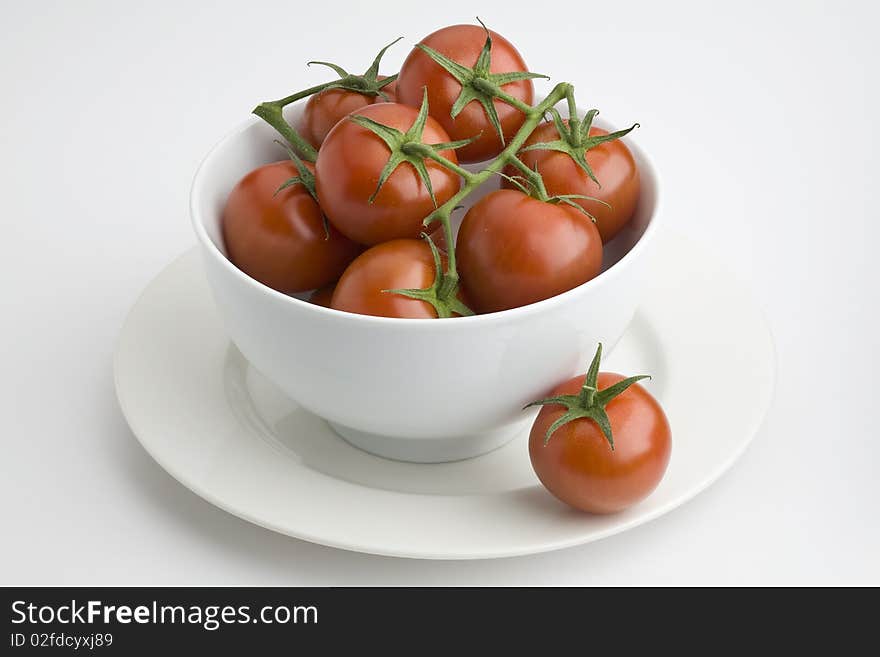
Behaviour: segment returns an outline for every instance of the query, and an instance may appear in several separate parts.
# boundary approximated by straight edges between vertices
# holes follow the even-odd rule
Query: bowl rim
[[[433,327],[452,326],[468,326],[501,323],[541,313],[571,301],[578,295],[611,283],[620,273],[645,252],[657,233],[662,204],[661,180],[652,159],[628,136],[623,139],[642,169],[649,171],[654,183],[654,206],[645,230],[633,246],[612,266],[588,281],[555,296],[517,308],[463,317],[437,318],[427,321],[423,318],[397,318],[359,314],[325,307],[278,291],[254,279],[235,266],[218,247],[209,235],[199,210],[206,181],[205,171],[225,146],[262,121],[257,117],[252,117],[239,124],[215,143],[201,161],[195,172],[190,189],[190,220],[199,243],[210,256],[221,261],[221,266],[259,294],[290,304],[304,312],[312,312],[324,317],[364,324],[411,327],[421,325]],[[600,120],[601,126],[611,130],[616,129],[605,121]],[[305,101],[299,101],[291,107],[299,107]],[[583,114],[583,109],[578,106],[578,112]]]

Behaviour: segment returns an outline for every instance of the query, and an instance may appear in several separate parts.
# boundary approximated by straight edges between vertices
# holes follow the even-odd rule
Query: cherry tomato
[[[345,237],[330,225],[327,237],[320,208],[305,188],[300,183],[278,192],[279,186],[298,174],[295,164],[287,160],[264,165],[248,173],[231,192],[222,215],[222,233],[229,260],[251,277],[274,289],[286,293],[306,291],[334,281],[361,250],[360,246]]]
[[[401,102],[417,106],[422,103],[423,87],[427,87],[430,112],[440,123],[454,141],[479,136],[476,141],[457,150],[459,158],[464,163],[486,160],[498,154],[503,148],[500,138],[487,117],[483,105],[473,100],[465,106],[454,120],[449,114],[462,89],[461,84],[422,50],[414,48],[403,64],[398,79],[398,97]],[[421,43],[467,67],[473,67],[486,41],[486,32],[482,27],[471,25],[455,25],[440,29],[424,38]],[[490,73],[527,71],[524,60],[514,46],[502,36],[490,31],[492,42]],[[521,112],[501,101],[495,99],[494,104],[506,140],[510,139],[523,124],[525,117]],[[521,80],[502,86],[505,92],[529,105],[533,103],[534,92],[532,80]]]
[[[378,135],[352,121],[342,120],[332,129],[321,146],[316,165],[317,193],[324,211],[341,233],[362,244],[371,245],[398,238],[417,238],[424,229],[422,222],[435,208],[428,190],[414,167],[406,162],[399,165],[387,179],[371,203],[369,199],[375,192],[381,173],[389,158],[390,149]],[[379,103],[362,108],[355,113],[405,133],[414,123],[418,114],[418,109],[397,103]],[[425,163],[437,204],[442,204],[460,189],[459,176],[429,159]],[[440,143],[449,141],[449,137],[440,125],[429,116],[423,134],[424,143]],[[440,152],[452,162],[458,162],[453,150]]]
[[[323,287],[313,291],[309,297],[309,302],[318,305],[329,308],[331,307],[331,303],[332,295],[335,289],[335,283]]]
[[[344,89],[328,89],[310,97],[305,106],[299,125],[300,134],[314,147],[319,148],[333,126],[350,113],[371,104],[383,102],[393,102],[397,100],[396,93],[396,80],[382,89],[387,97],[367,95]],[[380,80],[386,76],[378,76]]]
[[[605,203],[581,199],[576,200],[595,218],[603,242],[607,242],[617,235],[631,218],[635,210],[639,195],[640,183],[639,171],[632,154],[625,144],[619,139],[596,146],[586,152],[586,159],[601,186],[596,185],[582,169],[565,153],[548,150],[527,151],[520,153],[520,159],[532,169],[536,168],[542,175],[547,191],[550,195],[576,194],[594,197]],[[546,123],[539,126],[526,141],[524,146],[542,142],[552,142],[560,137],[553,123]],[[590,136],[608,134],[604,129],[590,127]],[[504,170],[509,177],[517,174],[516,169],[509,167]],[[512,186],[506,180],[504,186]]]
[[[466,286],[474,311],[482,313],[498,311],[526,305],[560,294],[590,280],[600,272],[602,257],[602,243],[594,223],[578,209],[567,205],[542,202],[516,190],[497,190],[480,199],[466,214],[458,234],[456,245],[459,272]]]
[[[384,291],[394,289],[424,289],[430,287],[436,278],[435,265],[430,248],[425,241],[413,239],[396,239],[374,246],[363,253],[350,264],[337,284],[331,302],[331,308],[355,313],[378,316],[405,318],[434,318],[438,316],[433,306],[427,302]],[[441,261],[446,267],[446,258],[441,253]]]
[[[665,472],[671,454],[671,430],[666,416],[658,402],[640,384],[634,384],[605,405],[614,440],[614,451],[594,420],[587,418],[575,419],[559,427],[545,444],[545,436],[548,429],[566,410],[560,405],[547,405],[542,408],[530,433],[529,452],[534,471],[544,486],[559,499],[576,508],[595,513],[610,513],[622,510],[643,499],[655,489]],[[556,388],[550,396],[578,394],[585,379],[584,375],[573,378]],[[602,390],[624,379],[621,375],[603,372],[598,375],[598,389]]]

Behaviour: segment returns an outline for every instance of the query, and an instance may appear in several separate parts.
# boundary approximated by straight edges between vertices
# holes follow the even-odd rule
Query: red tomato
[[[309,297],[309,302],[318,305],[329,308],[331,304],[332,295],[335,289],[335,284],[328,285],[313,291]]]
[[[547,405],[542,408],[530,433],[529,452],[534,471],[545,487],[559,499],[576,508],[595,513],[610,513],[622,510],[642,500],[656,488],[665,471],[671,454],[671,430],[665,414],[657,401],[640,384],[634,384],[605,405],[614,440],[614,450],[594,420],[587,418],[575,419],[559,427],[545,444],[545,436],[548,429],[566,410],[560,405]],[[578,394],[585,380],[584,375],[575,377],[556,388],[550,396]],[[598,390],[602,390],[624,379],[621,375],[603,372],[598,375]]]
[[[611,206],[607,206],[600,202],[582,199],[576,199],[595,219],[603,242],[607,242],[619,233],[633,215],[639,197],[640,181],[639,172],[632,154],[620,139],[598,145],[587,152],[585,157],[601,186],[596,185],[582,169],[565,153],[548,150],[523,151],[518,156],[527,166],[540,172],[549,195],[577,194],[594,197]],[[542,142],[550,142],[559,139],[559,133],[553,123],[546,123],[539,126],[526,141],[524,146]],[[590,127],[589,136],[608,134],[604,129]],[[508,176],[515,176],[519,172],[511,166],[504,170]],[[511,183],[505,181],[503,186],[510,187]]]
[[[295,165],[289,159],[260,167],[247,174],[230,193],[222,217],[222,233],[229,260],[251,277],[274,289],[286,293],[306,291],[334,281],[361,250],[360,246],[346,238],[330,225],[327,238],[320,208],[305,188],[298,184],[278,192],[279,187],[289,179],[298,175]]]
[[[370,104],[396,101],[396,80],[382,89],[387,97],[367,95],[344,89],[328,89],[310,97],[305,106],[304,111],[299,123],[299,132],[314,148],[319,148],[334,125],[349,114]],[[378,78],[383,79],[385,75]]]
[[[522,306],[555,296],[588,281],[600,272],[602,257],[602,243],[594,223],[578,209],[564,204],[545,203],[516,190],[497,190],[480,199],[466,214],[458,234],[456,245],[459,272],[466,286],[474,310],[483,314]]]
[[[398,79],[398,96],[401,102],[416,106],[420,106],[426,86],[431,116],[437,119],[454,141],[479,136],[476,141],[457,150],[459,159],[465,163],[485,160],[495,156],[502,150],[501,140],[486,115],[485,110],[479,102],[471,100],[454,119],[449,114],[463,87],[455,78],[420,49],[414,48],[403,64]],[[467,67],[473,67],[486,41],[486,32],[482,27],[471,25],[456,25],[443,28],[425,37],[421,42],[451,59]],[[492,40],[490,73],[527,71],[526,64],[514,46],[498,33],[490,32]],[[525,119],[524,113],[497,99],[493,102],[506,140],[509,140],[521,127]],[[503,86],[505,92],[529,105],[533,103],[534,92],[532,80],[519,80]]]
[[[371,203],[381,173],[389,158],[390,149],[379,136],[349,120],[340,122],[331,130],[321,147],[316,165],[317,193],[324,211],[341,233],[362,244],[371,245],[398,238],[417,238],[424,229],[422,222],[435,208],[428,190],[412,165],[406,162],[399,165],[387,179]],[[381,103],[365,107],[355,113],[405,133],[414,123],[418,114],[418,109],[397,103]],[[436,202],[440,205],[454,195],[460,188],[459,176],[429,159],[425,164],[430,178]],[[449,137],[440,125],[429,116],[423,134],[424,143],[440,143],[449,141]],[[458,162],[453,150],[440,151],[448,160]]]
[[[332,298],[331,307],[338,310],[368,315],[403,318],[434,318],[438,316],[434,307],[428,302],[384,291],[394,289],[426,289],[434,283],[436,274],[434,261],[430,248],[425,241],[412,239],[397,239],[374,246],[363,253],[350,264],[337,284]],[[441,260],[445,269],[447,259],[441,253]]]

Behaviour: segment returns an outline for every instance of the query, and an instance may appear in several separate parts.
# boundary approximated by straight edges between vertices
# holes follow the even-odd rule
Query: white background
[[[536,2],[537,12],[511,2],[373,2],[343,6],[336,2],[11,3],[0,3],[0,322],[2,410],[0,584],[880,584],[880,432],[877,427],[880,377],[877,250],[880,243],[877,48],[875,3],[776,3],[576,2],[574,10]],[[126,312],[140,291],[162,267],[193,244],[187,213],[188,186],[201,156],[258,102],[324,81],[325,72],[304,67],[308,59],[329,59],[354,70],[365,68],[379,46],[402,34],[408,45],[442,25],[471,21],[475,13],[517,44],[532,69],[576,84],[581,104],[599,107],[613,123],[641,122],[636,138],[663,171],[668,225],[691,236],[726,262],[754,291],[772,326],[779,353],[778,389],[772,410],[753,446],[729,474],[693,502],[646,526],[588,546],[533,557],[457,563],[402,560],[347,553],[282,537],[234,518],[189,493],[149,459],[126,426],[115,401],[111,369],[113,344]],[[401,44],[389,53],[387,72],[397,68],[409,46]],[[747,380],[729,412],[750,404]]]

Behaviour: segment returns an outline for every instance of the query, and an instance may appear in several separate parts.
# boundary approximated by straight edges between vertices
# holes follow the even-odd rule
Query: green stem
[[[472,173],[463,167],[449,159],[444,157],[432,148],[424,148],[423,144],[414,144],[405,144],[402,149],[404,153],[409,153],[411,150],[414,155],[417,154],[423,157],[428,157],[453,172],[464,178],[465,182],[469,182],[476,174]]]
[[[582,404],[587,407],[592,406],[597,392],[597,388],[589,384],[586,380],[580,392],[579,398]]]
[[[567,101],[569,117],[569,128],[577,140],[579,133],[578,126],[579,120],[576,102],[572,88],[567,95]]]
[[[542,201],[547,201],[549,197],[544,184],[543,178],[539,172],[530,168],[516,156],[513,156],[510,161],[511,164],[521,171],[532,187],[534,197]]]
[[[260,104],[263,105],[275,105],[281,108],[285,107],[287,105],[335,86],[338,86],[342,80],[334,80],[329,82],[320,84],[275,101],[270,101]]]
[[[455,240],[452,230],[451,219],[448,214],[441,219],[443,226],[444,236],[447,247],[447,279],[454,282],[457,287],[459,276],[457,272],[455,246]]]
[[[284,119],[282,112],[281,106],[271,103],[262,103],[253,110],[253,114],[261,118],[274,128],[298,153],[302,158],[310,162],[315,162],[317,157],[317,152],[312,145],[299,135],[297,131]]]
[[[427,217],[425,221],[426,226],[438,220],[447,222],[452,210],[456,207],[482,184],[499,172],[514,160],[518,151],[540,122],[544,114],[557,103],[566,97],[572,87],[569,83],[561,82],[555,86],[544,100],[536,106],[524,105],[523,111],[526,115],[526,119],[516,134],[507,144],[504,150],[482,170],[465,177],[465,183],[459,191]],[[455,260],[452,245],[449,241],[449,256],[450,270],[454,271],[452,267]]]
[[[545,113],[568,94],[573,87],[569,83],[561,82],[555,86],[544,100],[536,106],[529,106],[516,99],[527,118],[516,134],[507,144],[504,150],[482,170],[476,173],[468,171],[436,154],[427,155],[436,161],[461,175],[465,182],[460,190],[424,220],[426,226],[437,221],[442,222],[447,245],[447,275],[452,281],[458,282],[455,250],[450,218],[452,212],[466,198],[481,185],[509,164],[518,159],[516,154],[540,122]],[[498,89],[499,97],[505,100],[506,94]],[[543,180],[538,189],[544,190]]]
[[[447,247],[447,266],[446,277],[457,284],[459,277],[457,270],[457,265],[454,238],[451,222],[451,213],[456,206],[447,204],[440,205],[429,217],[424,220],[423,225],[427,226],[438,221],[442,224],[444,237]]]
[[[479,90],[490,94],[526,114],[531,113],[534,107],[511,95],[506,92],[499,86],[489,81],[478,78],[472,82],[474,87]]]
[[[317,156],[317,151],[284,119],[282,110],[287,105],[314,94],[339,85],[339,80],[318,85],[275,101],[263,102],[251,112],[261,118],[274,128],[299,154],[305,160],[315,163]]]

